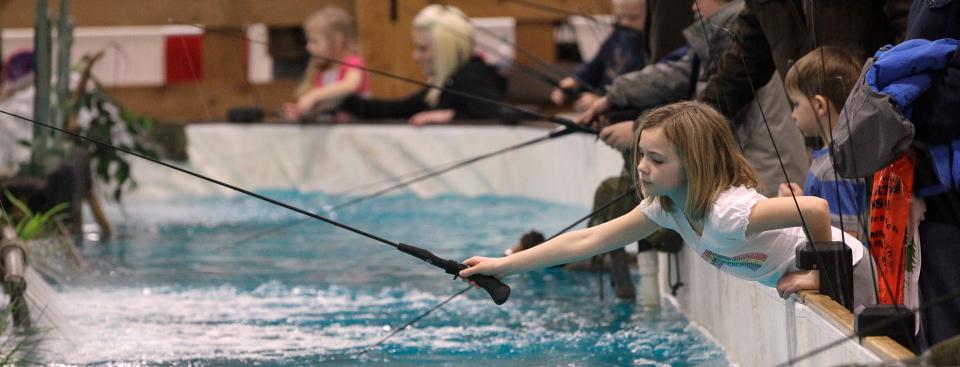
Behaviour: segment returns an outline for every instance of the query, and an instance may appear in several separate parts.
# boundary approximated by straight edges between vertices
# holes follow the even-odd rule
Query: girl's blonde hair
[[[439,86],[444,86],[450,76],[458,69],[467,63],[474,53],[474,29],[465,14],[459,9],[453,6],[437,4],[432,4],[421,10],[416,16],[413,23],[415,31],[424,33],[429,41],[433,55],[433,73],[430,83]],[[427,94],[426,101],[428,105],[435,106],[438,102],[440,91],[432,88]]]
[[[655,128],[662,128],[663,135],[675,148],[686,177],[687,191],[684,213],[692,220],[703,220],[718,194],[734,186],[756,187],[760,184],[756,175],[739,150],[728,120],[713,108],[700,102],[687,101],[668,105],[654,109],[641,117],[634,142],[634,171],[639,163],[639,154],[636,148],[643,131]],[[647,197],[646,200],[658,200],[661,206],[668,211],[674,210],[672,201],[667,196]],[[638,173],[634,172],[635,187],[639,190]]]
[[[342,38],[345,50],[351,50],[354,44],[355,36],[355,29],[353,19],[345,10],[334,6],[327,6],[313,13],[307,17],[302,26],[305,34],[308,38],[312,35],[319,35],[327,39],[329,44],[332,48],[339,34]],[[330,63],[328,61],[311,57],[301,82],[294,93],[298,97],[310,91],[313,87],[316,76]]]

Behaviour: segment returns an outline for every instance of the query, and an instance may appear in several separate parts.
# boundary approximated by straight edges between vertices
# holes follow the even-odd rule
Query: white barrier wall
[[[685,314],[709,332],[724,347],[731,362],[746,366],[773,366],[782,364],[798,356],[845,337],[845,332],[807,306],[792,299],[786,300],[780,298],[775,289],[729,276],[708,264],[687,248],[680,252],[680,273],[684,286],[680,288],[676,298]],[[831,366],[855,363],[871,363],[882,362],[879,357],[855,341],[848,341],[838,346],[803,361],[794,366]],[[660,271],[661,289],[670,290],[666,285],[667,256],[660,254]]]
[[[187,126],[189,167],[197,172],[249,189],[296,189],[303,192],[321,191],[335,194],[362,185],[422,169],[469,158],[546,135],[550,130],[528,127],[481,126],[436,126],[421,128],[404,125],[342,125],[338,126],[204,124]],[[492,157],[488,159],[412,185],[409,190],[425,198],[440,194],[481,195],[515,195],[568,204],[590,206],[597,186],[604,178],[619,174],[623,162],[620,154],[584,134],[573,134]],[[134,164],[133,173],[139,184],[130,197],[163,198],[189,195],[233,194],[226,189],[141,161]]]

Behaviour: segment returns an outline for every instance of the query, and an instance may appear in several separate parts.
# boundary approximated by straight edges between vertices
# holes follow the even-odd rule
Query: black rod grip
[[[572,120],[554,115],[549,117],[548,121],[550,121],[561,125],[565,127],[576,131],[593,135],[599,135],[599,131],[590,127],[583,125],[578,124]]]
[[[429,251],[415,246],[399,243],[397,249],[403,252],[411,255],[439,268],[444,269],[446,273],[456,276],[458,276],[460,270],[468,268],[466,265],[452,260],[440,258]],[[503,283],[497,278],[485,275],[475,275],[468,278],[487,291],[490,296],[497,305],[501,305],[508,300],[511,290],[509,286]]]
[[[482,288],[487,291],[490,296],[497,305],[501,305],[507,301],[511,292],[511,288],[500,280],[494,277],[486,275],[476,275],[468,277],[468,279],[474,282]],[[458,264],[460,269],[465,269],[469,267],[464,264]]]

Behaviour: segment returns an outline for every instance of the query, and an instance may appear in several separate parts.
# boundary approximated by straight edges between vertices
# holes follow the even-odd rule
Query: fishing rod
[[[869,263],[875,296],[876,303],[880,305],[880,288],[877,273],[883,278],[883,283],[888,294],[894,295],[886,275],[886,270],[882,270],[873,262],[868,243],[865,247],[865,255],[871,260]],[[818,127],[827,132],[820,135],[829,137],[832,145],[833,137],[833,130],[828,127],[833,125],[830,103],[827,103],[827,120],[828,124],[825,128],[821,123],[818,115],[814,114]],[[865,219],[864,200],[857,200],[857,217],[858,223],[861,227],[862,233],[869,235],[869,228]],[[823,85],[826,72],[825,50],[820,47],[821,71],[818,81],[818,87],[823,96]],[[840,171],[833,149],[827,149],[836,182],[841,182],[838,172]],[[818,49],[815,29],[815,22],[811,22],[810,32],[806,35],[812,50]],[[840,227],[842,236],[847,235],[844,226],[842,205],[837,205]],[[801,19],[798,7],[794,4],[790,7],[794,15]],[[835,197],[840,201],[840,185],[835,185]],[[836,76],[840,83],[842,88],[846,89],[845,84],[841,76]],[[870,193],[866,192],[866,182],[864,182],[865,199],[869,199]],[[811,6],[810,10],[812,19],[814,16],[815,7]],[[849,117],[849,111],[841,109],[843,113]],[[908,338],[909,342],[913,348],[913,340]],[[858,171],[854,162],[854,172]],[[856,192],[850,192],[851,195],[856,196]],[[849,138],[853,139],[852,133]],[[812,103],[807,95],[808,101]]]
[[[567,16],[578,16],[587,19],[593,26],[589,28],[598,42],[602,43],[604,38],[603,31],[597,29],[597,27],[608,27],[632,33],[638,32],[631,28],[623,26],[616,22],[611,23],[597,19],[595,15],[588,14],[584,11],[582,6],[578,7],[578,12],[574,12],[540,3],[524,0],[496,0],[500,2],[511,2],[528,7],[541,10],[560,15]],[[561,88],[565,100],[576,100],[585,91],[599,95],[604,95],[598,88],[585,82],[574,73],[569,75],[578,83],[577,88]],[[539,63],[544,64],[543,60],[530,52],[529,56]],[[517,48],[526,55],[525,49]],[[556,86],[560,85],[557,81]]]
[[[871,276],[876,304],[880,304],[880,282],[889,294],[894,294],[887,278],[886,271],[880,268],[875,264],[868,244],[865,244],[865,258],[860,261],[869,260],[868,264],[871,271]],[[819,54],[821,63],[820,73],[817,79],[820,95],[826,95],[823,91],[824,80],[827,76],[825,56],[825,52],[822,47],[818,47],[815,26],[812,22],[810,29],[806,36],[811,50],[819,49]],[[833,137],[833,130],[829,127],[833,125],[830,103],[827,103],[827,127],[822,124],[820,118],[817,114],[813,115],[822,136],[828,137],[832,145]],[[869,236],[869,228],[864,218],[865,214],[863,200],[855,200],[857,204],[857,219],[862,231]],[[840,171],[833,149],[827,149],[835,181],[841,182],[838,172]],[[841,235],[841,240],[845,243],[846,232],[844,226],[842,205],[837,205]],[[791,9],[794,16],[801,20],[800,11],[794,3]],[[840,185],[835,185],[835,193],[837,200],[841,200]],[[913,338],[906,338],[911,350],[915,350]],[[841,84],[841,89],[846,89],[843,77],[835,76]],[[815,7],[810,7],[811,19],[814,15]],[[849,111],[842,109],[843,113],[849,117]],[[851,190],[850,195],[856,197],[857,193]],[[870,193],[865,191],[866,199],[870,197]],[[809,103],[813,105],[810,97],[806,96]],[[878,280],[878,274],[883,280],[882,282]],[[900,305],[894,304],[895,308],[899,309]],[[854,165],[854,172],[858,171]],[[884,326],[889,322],[883,322]]]
[[[338,204],[326,210],[332,211],[351,206],[372,199],[413,184],[442,174],[501,154],[574,133],[574,129],[564,128],[549,133],[546,135],[529,140],[477,156],[463,160],[437,170],[427,172],[401,181],[371,193],[354,198]],[[308,218],[288,222],[256,233],[216,250],[216,252],[263,237],[269,234],[276,233],[306,222]]]
[[[427,173],[404,181],[373,193],[339,204],[333,210],[374,198],[411,184],[476,162],[490,157],[551,139],[567,135],[574,132],[579,132],[599,135],[597,130],[578,124],[568,119],[554,115],[545,115],[523,108],[487,98],[419,81],[387,72],[366,67],[353,65],[340,60],[326,57],[314,56],[320,59],[337,64],[344,65],[409,83],[450,93],[512,110],[528,117],[537,118],[563,125],[565,129],[549,133],[548,135],[466,160],[436,172]],[[244,243],[259,238],[267,234],[274,233],[306,221],[301,219],[300,221],[284,223],[278,227],[270,228],[259,232],[224,247],[225,250],[235,244]],[[268,44],[264,41],[252,39],[242,35],[236,35],[232,32],[208,29],[202,25],[187,23],[180,23],[171,18],[169,22],[174,24],[191,26],[210,33],[239,38],[249,42]]]
[[[580,16],[585,18],[593,23],[603,26],[615,27],[623,27],[614,23],[612,24],[601,20],[592,15],[582,12],[574,12],[548,5],[527,0],[497,0],[501,2],[511,2],[531,8],[537,9],[551,13],[566,16]]]
[[[365,354],[379,346],[403,330],[411,326],[436,310],[442,307],[457,297],[472,289],[474,286],[467,286],[411,320],[400,327],[395,329],[392,333],[383,338],[376,343],[353,355],[358,357]],[[544,241],[545,242],[551,240],[564,233],[588,219],[601,212],[634,192],[635,186],[631,185],[624,192],[600,206],[590,213],[560,230]]]
[[[439,257],[425,249],[400,242],[395,242],[337,221],[319,215],[280,201],[264,196],[248,190],[159,160],[122,148],[57,127],[0,109],[0,113],[35,124],[94,144],[143,159],[148,161],[195,177],[301,214],[382,243],[424,261],[429,264],[442,269],[447,273],[457,278],[460,270],[468,268],[467,266],[456,261]],[[508,300],[511,288],[494,277],[481,275],[468,277],[486,290],[495,303],[499,306]]]
[[[758,92],[748,71],[745,76],[759,111],[779,164],[784,178],[787,183],[791,182],[780,152],[775,140],[763,107],[758,98]],[[818,269],[826,269],[824,260],[811,235],[797,198],[794,192],[790,189],[791,197],[797,210],[803,232],[813,252]],[[713,27],[728,34],[739,47],[744,48],[744,44],[734,32],[724,27],[712,23],[708,23]],[[840,303],[844,305],[843,292],[837,292],[838,288],[834,281],[833,277],[826,277],[830,293],[835,294],[840,298]],[[748,66],[741,52],[739,56],[742,67],[747,70]],[[698,17],[702,26],[705,22],[697,4]],[[709,37],[706,41],[710,43]]]
[[[559,70],[556,66],[549,63],[541,57],[530,51],[524,48],[520,47],[515,43],[490,30],[480,27],[473,27],[477,30],[492,37],[513,48],[542,67],[562,75],[572,77],[582,88],[586,89],[592,93],[601,94],[600,90],[595,86],[584,81],[574,73],[567,73]],[[559,87],[559,79],[550,78],[546,79],[551,85]],[[524,69],[524,66],[518,62],[517,65]]]
[[[423,87],[459,96],[517,112],[523,116],[557,124],[575,131],[595,135],[600,134],[597,130],[580,125],[569,119],[556,115],[548,115],[493,99],[421,81],[373,68],[357,65],[338,59],[322,56],[310,55],[312,57],[332,63],[349,67]],[[190,26],[212,34],[220,34],[224,36],[237,38],[247,41],[267,45],[265,41],[248,38],[244,35],[237,35],[230,31],[208,29],[204,25],[192,23],[180,23],[172,18],[168,20],[172,24]]]
[[[515,49],[534,61],[542,67],[550,71],[560,74],[567,74],[557,70],[551,65],[535,54],[518,46],[495,32],[482,27],[473,26],[472,29],[483,33]],[[540,81],[551,86],[558,86],[560,80],[555,77],[517,62],[514,65],[519,69],[533,76],[535,80]],[[473,35],[464,33],[458,29],[453,28],[445,24],[437,24],[433,26],[445,27],[447,31],[456,34],[459,38],[468,40],[472,43],[474,40]],[[399,5],[399,8],[410,14],[416,14],[419,12],[411,7]],[[506,58],[509,56],[494,48],[489,50],[498,54],[501,57]],[[465,15],[461,18],[470,23],[470,18]],[[447,4],[439,4],[445,8]],[[590,86],[591,90],[595,90],[595,87]]]
[[[776,143],[761,105],[757,96],[757,90],[748,71],[746,74],[747,81],[754,96],[754,100],[760,110],[763,121],[777,157],[786,182],[791,182],[788,176]],[[795,193],[790,189],[791,196],[797,208],[798,214],[800,216],[802,227],[810,245],[819,269],[824,269],[824,261],[821,255],[810,235],[798,203]],[[728,34],[742,49],[744,44],[740,38],[732,31],[726,28],[711,23],[711,26]],[[835,294],[840,298],[839,302],[844,303],[844,297],[842,292],[832,292],[837,289],[836,285],[833,281],[833,277],[827,277],[827,284],[833,294]],[[739,57],[742,68],[747,69],[747,64],[742,54]],[[845,234],[841,236],[841,242],[847,247]],[[867,258],[860,261],[869,260],[869,250],[865,255]],[[877,292],[878,286],[874,279],[874,288]],[[700,23],[704,23],[702,15],[699,15]],[[875,266],[870,262],[871,270]],[[821,54],[821,62],[823,62],[823,55]],[[697,4],[697,10],[699,14],[699,7]],[[866,328],[870,330],[875,330],[872,328]],[[792,360],[791,364],[797,362]]]

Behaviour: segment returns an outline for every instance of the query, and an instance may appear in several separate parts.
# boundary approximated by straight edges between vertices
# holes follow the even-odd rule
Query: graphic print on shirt
[[[749,253],[741,254],[731,257],[721,255],[705,249],[701,256],[704,260],[719,269],[721,269],[725,266],[736,268],[748,269],[753,272],[755,272],[764,265],[768,255],[761,253]]]

